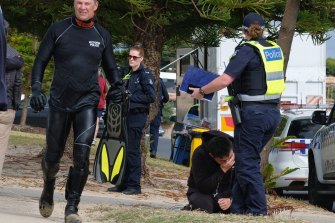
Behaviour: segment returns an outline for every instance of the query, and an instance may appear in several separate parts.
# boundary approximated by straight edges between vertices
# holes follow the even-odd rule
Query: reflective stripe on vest
[[[265,68],[266,78],[267,90],[265,95],[250,96],[248,95],[239,95],[240,101],[257,101],[275,99],[280,98],[281,94],[285,89],[284,72],[283,67],[284,69],[284,59],[282,51],[280,47],[276,43],[271,41],[266,41],[273,46],[262,46],[259,42],[255,41],[247,41],[246,44],[249,44],[257,48],[260,53]]]

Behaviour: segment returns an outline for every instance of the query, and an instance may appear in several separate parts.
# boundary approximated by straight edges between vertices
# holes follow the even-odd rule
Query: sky
[[[331,58],[335,58],[335,31],[333,31],[328,34],[332,37],[330,39],[326,41],[326,57],[329,58],[329,57]]]

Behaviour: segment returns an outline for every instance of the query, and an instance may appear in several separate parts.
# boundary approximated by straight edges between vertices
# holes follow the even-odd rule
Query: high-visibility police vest
[[[265,71],[266,79],[266,85],[267,89],[264,95],[255,95],[239,94],[237,95],[240,101],[258,101],[275,99],[279,99],[282,93],[285,89],[284,70],[283,71],[284,65],[284,59],[282,51],[280,47],[276,43],[271,41],[266,41],[273,46],[262,46],[259,42],[255,41],[248,41],[242,44],[247,44],[255,47],[258,51],[261,58],[263,62]]]

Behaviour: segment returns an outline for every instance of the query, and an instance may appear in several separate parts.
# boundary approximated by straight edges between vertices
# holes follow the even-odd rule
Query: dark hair
[[[144,47],[143,49],[142,44],[138,43],[134,44],[130,49],[130,50],[134,50],[139,51],[139,55],[142,57],[144,57]]]
[[[229,155],[230,152],[232,148],[232,143],[230,139],[226,137],[223,137],[218,136],[211,138],[207,145],[207,149],[210,154],[214,157],[216,158],[217,157],[221,158]]]

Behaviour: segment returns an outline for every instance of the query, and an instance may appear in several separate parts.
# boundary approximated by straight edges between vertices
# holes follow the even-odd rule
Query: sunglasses
[[[138,56],[128,55],[128,59],[131,60],[129,59],[137,60],[137,59],[142,57]]]

